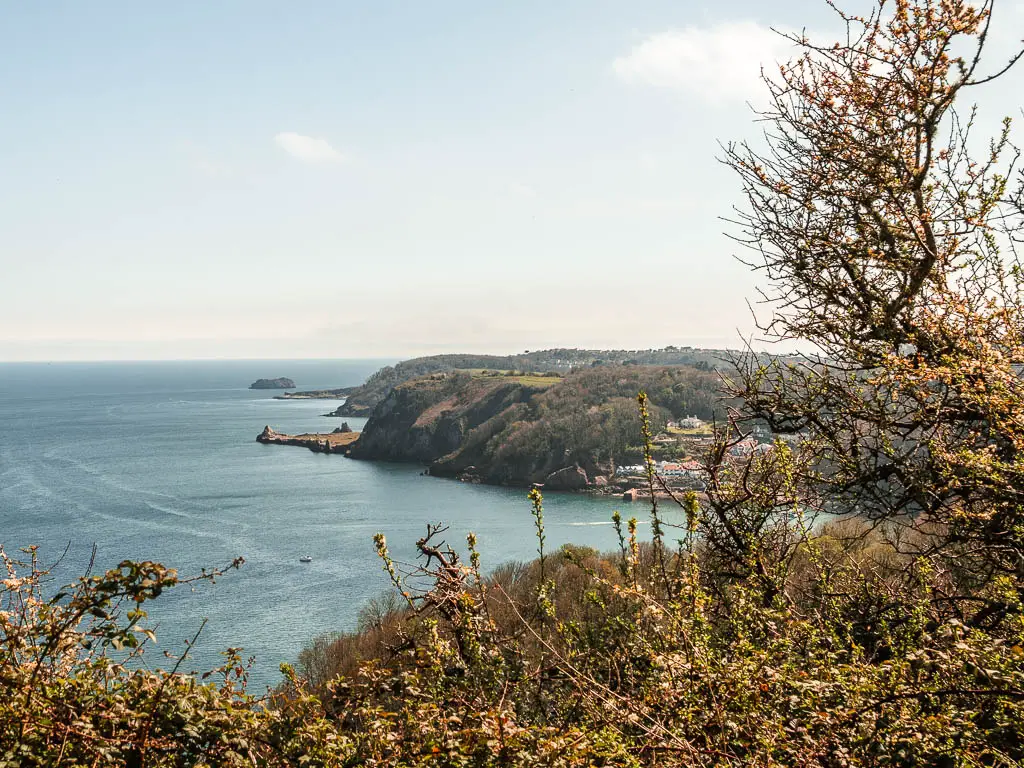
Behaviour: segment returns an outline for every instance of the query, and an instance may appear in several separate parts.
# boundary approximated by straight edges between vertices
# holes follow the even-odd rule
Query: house
[[[634,476],[646,474],[646,468],[642,465],[623,465],[625,466],[620,466],[615,469],[615,475],[620,476]]]
[[[756,440],[749,437],[739,441],[729,448],[729,454],[736,457],[751,455],[757,448],[758,444]]]

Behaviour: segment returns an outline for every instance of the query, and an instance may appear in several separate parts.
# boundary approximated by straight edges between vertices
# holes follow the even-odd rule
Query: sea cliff
[[[566,490],[606,487],[617,462],[637,462],[640,458],[640,424],[635,397],[640,390],[649,392],[652,427],[660,432],[669,419],[689,410],[710,419],[716,406],[714,374],[687,366],[601,366],[571,372],[565,376],[456,372],[433,374],[395,386],[375,408],[349,455],[357,459],[403,461],[427,464],[430,474],[493,484],[520,486],[542,483],[549,489]]]
[[[500,377],[484,379],[462,374],[442,374],[424,378],[395,387],[373,411],[363,431],[365,438],[351,451],[354,458],[410,461],[431,464],[446,456],[465,450],[468,435],[515,405],[526,402],[542,388],[525,385],[516,380],[507,381]]]

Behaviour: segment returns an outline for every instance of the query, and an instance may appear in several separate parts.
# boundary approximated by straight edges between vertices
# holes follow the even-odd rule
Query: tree
[[[798,361],[741,360],[731,391],[742,401],[736,420],[763,419],[777,432],[801,435],[816,459],[799,476],[805,504],[833,514],[862,516],[886,532],[900,549],[931,557],[957,586],[987,583],[999,575],[1013,577],[1019,591],[1024,583],[1024,325],[1021,273],[1015,246],[1023,227],[1020,200],[1009,188],[1020,152],[1011,142],[1009,117],[981,157],[972,157],[976,111],[956,108],[972,89],[1004,75],[1022,54],[990,70],[982,56],[992,23],[993,0],[976,7],[962,0],[882,0],[866,18],[836,10],[847,28],[846,42],[821,47],[802,36],[790,37],[802,54],[766,79],[771,105],[758,115],[767,126],[763,151],[745,143],[727,145],[724,161],[740,175],[747,202],[734,219],[738,239],[755,252],[751,264],[767,276],[770,315],[760,329],[774,341],[798,340],[815,350]],[[998,600],[975,603],[974,621],[991,620],[1006,604]]]

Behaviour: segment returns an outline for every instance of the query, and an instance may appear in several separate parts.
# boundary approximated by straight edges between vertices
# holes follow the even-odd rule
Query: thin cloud
[[[509,185],[509,192],[515,197],[531,199],[536,198],[538,195],[536,189],[527,184],[516,182]]]
[[[708,101],[715,102],[750,100],[761,91],[760,76],[762,66],[771,69],[773,63],[787,58],[792,44],[773,30],[751,21],[723,23],[706,28],[690,27],[650,35],[626,54],[615,59],[612,66],[618,77],[627,82],[690,92]]]
[[[306,136],[292,132],[283,132],[277,134],[273,139],[278,146],[290,155],[303,162],[311,164],[320,164],[339,163],[345,161],[346,157],[336,149],[325,139]]]
[[[184,140],[177,143],[177,150],[184,155],[192,169],[200,175],[213,179],[223,179],[231,177],[234,171],[228,164],[219,159],[205,147],[188,140]]]

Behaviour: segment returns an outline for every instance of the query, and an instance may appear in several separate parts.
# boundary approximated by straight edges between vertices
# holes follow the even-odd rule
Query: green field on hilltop
[[[556,374],[548,374],[532,372],[520,372],[509,370],[475,369],[462,369],[474,378],[499,378],[511,382],[515,382],[526,386],[541,387],[547,387],[561,382],[563,377]]]
[[[671,435],[685,437],[705,437],[713,435],[713,430],[711,424],[709,423],[701,427],[693,428],[667,427],[666,432]]]

